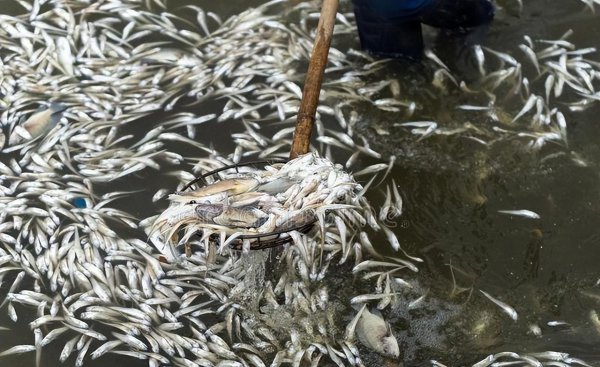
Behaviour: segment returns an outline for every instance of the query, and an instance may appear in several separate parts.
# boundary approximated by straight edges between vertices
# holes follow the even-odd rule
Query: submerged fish
[[[505,303],[493,297],[489,294],[485,292],[482,290],[480,290],[481,293],[490,300],[501,308],[503,312],[504,312],[515,321],[517,321],[518,317],[518,315],[516,311],[512,307]]]
[[[366,307],[362,313],[360,318],[356,326],[356,332],[359,339],[364,345],[381,354],[389,357],[398,358],[400,353],[397,341],[392,332],[390,325],[386,322],[378,311],[370,312]]]
[[[524,217],[534,219],[541,219],[540,215],[532,211],[523,209],[524,210],[499,210],[498,213],[511,215]]]

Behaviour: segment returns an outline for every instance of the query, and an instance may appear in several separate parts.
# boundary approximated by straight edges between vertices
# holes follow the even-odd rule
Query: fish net
[[[250,250],[256,250],[269,248],[287,244],[293,239],[287,233],[293,231],[297,231],[301,233],[305,233],[311,230],[316,220],[314,216],[306,215],[301,218],[302,220],[294,222],[290,220],[282,223],[273,231],[266,233],[250,233],[240,235],[230,242],[230,246],[237,250],[241,250],[246,239]],[[200,188],[210,185],[206,178],[228,171],[235,171],[236,174],[240,174],[240,167],[263,165],[277,163],[286,163],[281,159],[280,161],[259,161],[240,163],[223,167],[204,174],[198,177],[183,187],[181,193],[185,193],[186,190],[191,190],[195,184],[200,183]],[[219,236],[215,235],[211,235],[209,239],[217,245],[219,244]],[[202,236],[201,229],[198,235]]]
[[[227,245],[236,250],[253,250],[269,248],[296,241],[291,231],[300,235],[308,233],[316,222],[320,223],[321,236],[325,233],[325,222],[338,222],[352,229],[365,222],[362,205],[367,203],[360,199],[362,186],[355,182],[351,176],[343,171],[341,167],[311,153],[286,163],[271,163],[262,168],[257,168],[255,163],[239,164],[223,167],[200,176],[184,186],[182,191],[170,196],[172,203],[155,221],[150,236],[165,256],[171,256],[173,252],[164,248],[169,245],[183,245],[193,234],[202,237],[205,252],[212,246],[218,245],[220,250]],[[218,215],[208,215],[205,208],[216,209]],[[190,190],[194,184],[202,180],[204,184],[194,190]],[[349,243],[343,250],[347,257],[350,250]],[[180,241],[175,231],[183,231]],[[208,185],[207,178],[213,179],[212,183]]]

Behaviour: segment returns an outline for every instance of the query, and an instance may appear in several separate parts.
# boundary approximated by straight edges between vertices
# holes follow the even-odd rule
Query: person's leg
[[[462,78],[468,80],[479,77],[477,56],[473,45],[482,44],[494,15],[494,5],[488,0],[438,0],[438,5],[421,16],[424,23],[441,29],[435,43],[436,52],[441,53],[448,66]]]
[[[407,58],[415,60],[419,60],[422,56],[423,50],[423,44],[420,21],[416,19],[412,19],[384,18],[372,11],[367,2],[358,0],[353,0],[354,8],[361,45],[362,49],[377,56],[397,58]]]
[[[493,20],[494,14],[494,6],[490,0],[438,0],[437,4],[425,12],[421,16],[421,21],[425,24],[441,29],[466,32],[474,28],[489,24]]]

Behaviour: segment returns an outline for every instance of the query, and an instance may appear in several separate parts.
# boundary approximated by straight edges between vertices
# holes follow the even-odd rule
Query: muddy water
[[[435,359],[451,365],[469,365],[490,354],[503,351],[532,352],[551,350],[570,353],[594,365],[600,365],[600,335],[590,320],[590,311],[599,309],[598,267],[600,236],[600,196],[598,135],[600,128],[596,123],[597,107],[585,113],[569,115],[569,151],[582,159],[585,165],[566,157],[543,158],[557,151],[555,147],[546,147],[536,154],[523,150],[522,142],[506,142],[491,149],[459,139],[450,139],[416,142],[414,138],[390,128],[390,135],[379,136],[369,125],[382,124],[380,116],[367,120],[363,127],[377,148],[398,156],[397,167],[394,172],[405,199],[405,214],[396,229],[405,249],[424,258],[426,263],[415,280],[415,294],[406,296],[391,314],[404,349],[406,365],[417,365]],[[483,44],[494,49],[516,54],[524,34],[535,38],[556,39],[569,29],[574,31],[571,41],[579,47],[599,46],[600,18],[583,10],[583,4],[576,1],[529,1],[520,18],[503,13],[497,18]],[[446,95],[424,106],[431,114],[457,120],[463,117],[453,108],[460,102],[460,96]],[[520,316],[516,323],[482,295],[479,290],[484,290],[514,307]],[[537,220],[502,215],[497,212],[504,209],[528,209],[537,212],[542,218]],[[454,47],[439,47],[437,53],[450,63],[457,61],[456,70],[460,71]],[[424,292],[428,295],[415,310],[407,310],[405,306]],[[392,68],[388,73],[400,78],[411,78],[410,74]],[[530,325],[540,326],[542,336],[532,335]],[[567,322],[565,326],[548,326],[553,321]],[[485,124],[485,121],[470,120],[474,124]]]

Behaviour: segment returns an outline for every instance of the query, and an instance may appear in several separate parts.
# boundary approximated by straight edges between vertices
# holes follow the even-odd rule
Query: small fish
[[[259,183],[258,180],[251,178],[237,178],[233,179],[225,179],[193,191],[189,191],[178,193],[173,195],[169,195],[169,200],[176,202],[187,202],[204,198],[214,195],[222,194],[231,195],[236,195],[250,191],[257,187]]]
[[[498,210],[498,213],[511,215],[524,217],[532,219],[541,219],[540,215],[532,211],[524,209],[520,210]]]
[[[425,294],[410,302],[407,307],[410,310],[417,308],[423,302],[427,296],[428,292],[425,292]]]
[[[488,105],[488,106],[468,105],[460,105],[455,108],[467,111],[488,111],[492,108]]]
[[[164,189],[160,189],[153,195],[152,200],[152,202],[156,202],[162,199],[168,195],[169,190],[162,188]]]
[[[485,56],[481,46],[479,45],[474,45],[473,47],[475,58],[476,59],[478,68],[481,75],[481,76],[485,76],[486,72],[485,71]]]
[[[60,65],[65,73],[70,76],[74,76],[74,70],[73,68],[74,60],[68,40],[64,37],[59,37],[56,42],[56,48],[57,58]]]
[[[482,290],[480,290],[481,293],[497,305],[507,314],[515,321],[517,321],[518,317],[518,315],[516,311],[510,306],[496,299],[487,293]]]
[[[428,128],[432,126],[437,126],[437,122],[431,121],[410,121],[412,122],[398,123],[394,123],[394,126],[411,127],[424,128]]]
[[[525,54],[527,56],[534,66],[539,76],[540,72],[540,68],[538,60],[536,55],[532,48],[527,45],[523,44],[520,44],[519,47]]]
[[[533,353],[527,354],[527,356],[539,359],[545,359],[553,361],[563,361],[569,357],[568,353],[557,352],[553,351],[547,351],[543,352]]]
[[[269,216],[261,210],[248,206],[244,206],[242,207],[230,207],[224,208],[221,214],[213,218],[214,223],[225,226],[232,227],[243,227],[247,228],[252,227],[258,227],[264,223]],[[196,213],[201,213],[200,206],[196,207]]]
[[[392,332],[390,325],[386,322],[378,311],[370,312],[366,307],[362,313],[360,318],[356,326],[356,332],[359,339],[364,345],[381,354],[388,357],[398,358],[400,353],[397,341]]]
[[[52,102],[49,108],[41,107],[26,120],[21,126],[30,135],[29,139],[34,139],[48,132],[60,121],[63,112],[67,107],[60,103]],[[10,145],[20,143],[25,137],[21,134],[12,133],[10,137],[9,142]]]
[[[12,347],[5,351],[0,353],[0,357],[1,357],[14,354],[20,354],[29,352],[37,350],[35,349],[37,348],[33,345],[17,345],[13,347]]]
[[[562,321],[550,321],[546,323],[548,324],[547,325],[552,327],[561,326],[568,326],[570,325],[566,322]]]

